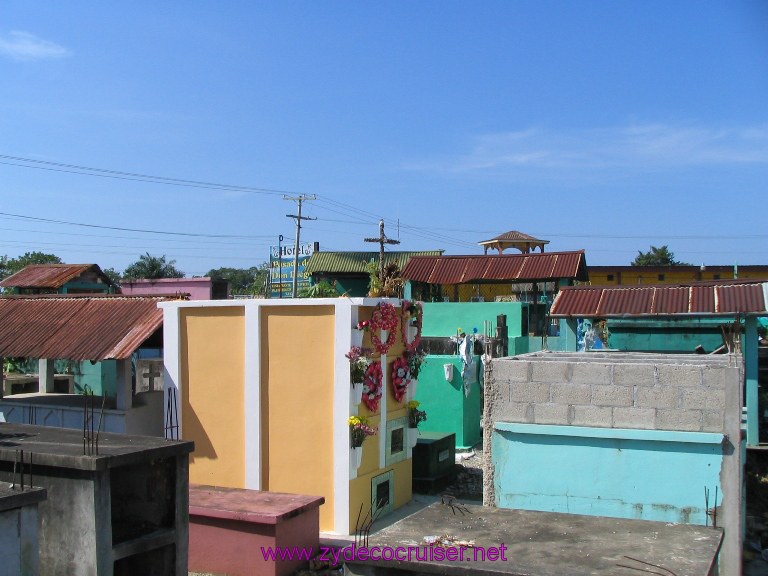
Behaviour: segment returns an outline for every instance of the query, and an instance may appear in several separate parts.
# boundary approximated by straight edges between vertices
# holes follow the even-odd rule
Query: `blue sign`
[[[294,265],[296,251],[294,244],[275,246],[270,246],[270,264],[271,298],[288,298],[292,296]],[[309,287],[309,278],[304,269],[306,262],[318,247],[318,243],[307,243],[299,245],[297,277],[297,293]]]

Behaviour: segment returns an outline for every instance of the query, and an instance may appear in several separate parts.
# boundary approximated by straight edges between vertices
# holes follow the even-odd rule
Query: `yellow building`
[[[681,284],[696,281],[704,281],[734,279],[768,279],[768,265],[715,266],[671,265],[669,266],[588,266],[589,283],[593,285],[626,285],[649,284]]]
[[[195,451],[190,455],[189,478],[191,483],[324,496],[325,502],[320,511],[320,529],[341,534],[354,533],[358,519],[369,512],[374,501],[384,508],[382,514],[411,500],[411,450],[407,441],[407,413],[404,402],[395,401],[391,384],[392,363],[405,351],[399,327],[393,345],[382,358],[382,396],[378,410],[370,412],[364,404],[352,404],[349,360],[344,356],[350,349],[358,321],[369,319],[379,302],[392,303],[400,317],[401,301],[364,298],[331,299],[241,300],[170,302],[160,304],[164,312],[165,385],[168,397],[177,399],[166,407],[166,422],[179,425],[181,438],[195,441]],[[358,413],[367,416],[379,433],[364,440],[361,466],[356,469],[351,457],[348,417]],[[363,345],[371,347],[369,334]]]

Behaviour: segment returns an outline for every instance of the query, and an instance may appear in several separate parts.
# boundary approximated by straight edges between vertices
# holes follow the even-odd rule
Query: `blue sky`
[[[170,258],[189,276],[220,267],[249,267],[265,261],[279,234],[293,242],[296,205],[283,196],[317,195],[304,205],[303,241],[317,241],[324,250],[376,250],[362,239],[377,235],[379,217],[403,250],[445,249],[448,254],[482,254],[477,242],[514,229],[549,241],[548,251],[586,249],[588,265],[626,265],[651,245],[668,245],[678,259],[696,264],[768,264],[768,4],[761,1],[328,2],[73,2],[0,0],[0,253],[13,257],[34,250],[55,254],[70,263],[94,263],[120,271],[145,252]]]

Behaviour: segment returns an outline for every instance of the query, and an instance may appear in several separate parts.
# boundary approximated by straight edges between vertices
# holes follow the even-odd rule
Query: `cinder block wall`
[[[485,398],[486,419],[492,422],[506,422],[658,430],[725,432],[726,383],[739,382],[740,364],[729,356],[686,356],[678,355],[594,353],[571,354],[536,353],[494,360]],[[740,395],[740,389],[732,392]]]
[[[492,451],[496,424],[503,423],[542,425],[542,430],[554,425],[587,428],[604,428],[658,431],[718,433],[723,435],[721,468],[719,472],[721,496],[718,500],[718,525],[726,529],[719,564],[721,575],[740,574],[740,552],[743,540],[741,515],[743,474],[741,428],[743,397],[743,365],[741,357],[730,355],[689,355],[595,352],[585,353],[540,352],[508,358],[495,359],[486,374],[483,423],[484,445],[484,505],[496,506],[494,475],[496,462]],[[681,469],[669,473],[685,483],[685,461],[679,458]],[[554,461],[550,472],[538,470],[539,474],[563,474]],[[522,475],[529,472],[525,461],[515,462]],[[569,450],[568,443],[564,440],[562,450]],[[578,470],[572,469],[566,473],[579,474]]]

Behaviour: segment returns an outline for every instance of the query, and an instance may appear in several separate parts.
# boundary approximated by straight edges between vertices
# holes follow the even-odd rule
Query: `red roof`
[[[723,280],[677,285],[610,286],[600,287],[590,286],[562,288],[555,298],[549,314],[553,317],[618,317],[652,315],[727,315],[732,316],[737,314],[768,315],[768,281],[742,280]]]
[[[89,271],[93,273],[108,285],[113,285],[112,281],[106,276],[96,264],[43,264],[41,265],[30,265],[1,281],[0,287],[25,288],[44,288],[57,289],[65,284]]]
[[[571,252],[558,252],[503,255],[433,256],[412,256],[402,271],[402,277],[407,280],[435,284],[463,284],[477,282],[528,282],[567,279],[587,280],[584,250]]]
[[[0,357],[57,358],[75,360],[127,359],[143,342],[162,326],[163,314],[156,304],[163,298],[112,296],[104,295],[56,296],[49,297],[31,297],[13,296],[0,298]]]

